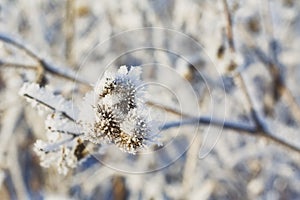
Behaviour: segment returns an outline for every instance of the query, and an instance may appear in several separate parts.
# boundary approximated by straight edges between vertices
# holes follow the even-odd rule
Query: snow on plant
[[[53,112],[49,114],[45,122],[47,133],[47,141],[38,140],[35,144],[35,150],[40,157],[42,166],[47,167],[54,164],[58,169],[59,173],[66,174],[69,168],[74,168],[79,160],[87,155],[86,145],[90,143],[95,144],[99,144],[110,143],[115,145],[122,151],[134,154],[138,151],[158,142],[157,132],[157,128],[147,115],[148,109],[144,102],[143,95],[146,91],[140,78],[141,72],[141,67],[131,67],[129,70],[126,66],[122,66],[116,73],[106,72],[103,77],[95,86],[92,91],[87,93],[79,106],[72,105],[72,102],[65,100],[61,95],[54,95],[49,88],[42,88],[33,83],[25,83],[21,89],[20,94],[26,97],[34,106],[38,104],[50,109]]]

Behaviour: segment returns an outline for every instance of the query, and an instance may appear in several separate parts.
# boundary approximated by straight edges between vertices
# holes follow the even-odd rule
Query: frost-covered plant
[[[46,119],[45,124],[47,131],[47,142],[39,140],[35,143],[35,150],[41,159],[41,163],[44,167],[48,167],[52,164],[57,165],[59,173],[66,174],[69,168],[74,168],[79,160],[87,155],[86,145],[90,143],[97,144],[110,143],[114,144],[123,151],[133,154],[140,150],[158,142],[157,132],[157,128],[147,115],[148,109],[144,102],[143,95],[145,91],[143,83],[140,79],[141,71],[141,67],[131,67],[129,70],[126,66],[122,66],[116,73],[106,72],[101,80],[100,79],[91,92],[88,92],[79,106],[74,105],[59,95],[54,95],[48,87],[40,88],[37,84],[31,83],[25,83],[21,89],[20,94],[26,97],[34,106],[39,105],[49,108],[53,111]]]
[[[145,147],[154,142],[157,138],[151,122],[147,115],[147,108],[144,103],[143,96],[144,90],[143,85],[140,79],[141,71],[141,67],[132,67],[129,71],[126,66],[122,66],[116,74],[110,73],[106,73],[96,86],[93,91],[89,93],[85,96],[84,101],[80,109],[79,122],[82,126],[85,138],[87,140],[97,144],[104,141],[115,144],[122,150],[126,152],[133,153],[140,149]],[[95,113],[92,116],[91,113]]]

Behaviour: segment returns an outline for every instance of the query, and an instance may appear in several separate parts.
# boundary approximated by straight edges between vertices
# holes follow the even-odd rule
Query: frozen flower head
[[[147,113],[147,108],[144,103],[143,98],[144,89],[142,81],[140,79],[141,71],[141,67],[132,67],[128,70],[126,66],[122,66],[116,73],[106,72],[101,80],[96,85],[93,91],[86,95],[84,101],[80,114],[80,122],[83,127],[85,138],[94,143],[100,143],[104,142],[113,143],[118,146],[122,150],[131,153],[135,153],[140,149],[146,147],[151,143],[156,141],[155,130],[154,126],[150,126],[151,122],[148,118]]]

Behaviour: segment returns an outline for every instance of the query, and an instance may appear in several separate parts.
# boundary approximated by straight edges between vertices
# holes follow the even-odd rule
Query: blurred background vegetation
[[[44,117],[39,115],[37,111],[26,104],[18,94],[19,89],[24,81],[36,81],[39,67],[36,59],[31,58],[14,45],[8,44],[2,40],[0,46],[0,199],[271,199],[298,199],[300,195],[300,150],[299,119],[300,92],[299,88],[300,76],[300,11],[300,2],[296,0],[227,0],[189,0],[185,1],[175,0],[104,0],[100,1],[84,0],[26,0],[0,0],[0,32],[23,43],[55,66],[75,71],[80,79],[94,83],[107,66],[134,65],[150,65],[144,70],[143,79],[166,83],[177,94],[185,94],[186,89],[171,77],[161,66],[169,66],[192,86],[201,114],[258,125],[268,124],[268,130],[261,127],[250,134],[241,134],[243,131],[200,125],[198,131],[193,127],[185,127],[178,130],[170,129],[163,134],[165,143],[172,141],[164,154],[153,155],[146,160],[141,156],[125,156],[118,151],[108,151],[103,153],[103,159],[113,166],[118,166],[122,169],[151,169],[167,163],[172,164],[154,172],[137,174],[124,172],[108,166],[91,156],[66,176],[59,175],[54,168],[47,169],[40,167],[38,158],[32,150],[36,139],[45,138]],[[87,87],[51,73],[46,73],[42,80],[52,87],[57,93],[77,102],[88,91]],[[174,101],[172,95],[154,90],[156,102],[174,108],[178,107],[178,102]],[[182,103],[187,106],[183,113],[193,114],[194,107],[188,106],[192,100],[188,95]],[[180,118],[169,110],[165,110],[165,120],[172,120]],[[242,73],[247,90],[235,81],[235,76]],[[263,118],[263,123],[253,115],[252,108]]]

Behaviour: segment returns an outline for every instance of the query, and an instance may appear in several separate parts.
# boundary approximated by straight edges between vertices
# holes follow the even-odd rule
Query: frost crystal
[[[150,121],[147,116],[142,113],[147,113],[146,108],[143,103],[143,97],[144,89],[140,79],[141,69],[140,67],[131,67],[129,71],[126,66],[122,66],[116,74],[109,73],[105,73],[103,78],[98,83],[92,92],[87,94],[85,98],[85,102],[82,107],[80,115],[81,123],[84,128],[86,139],[95,143],[100,143],[104,141],[115,144],[123,151],[131,153],[135,153],[140,149],[148,146],[151,142],[155,142],[157,138],[150,126]],[[86,117],[91,114],[91,110],[93,110],[93,116]]]

